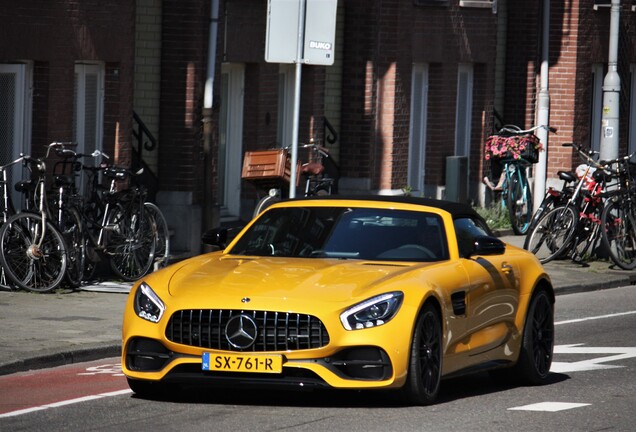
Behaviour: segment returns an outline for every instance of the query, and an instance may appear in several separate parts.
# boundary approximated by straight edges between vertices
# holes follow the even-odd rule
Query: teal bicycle
[[[532,192],[527,177],[528,168],[538,161],[538,156],[542,146],[538,138],[533,132],[538,129],[546,126],[535,126],[529,129],[523,130],[517,126],[511,125],[504,125],[497,133],[490,136],[485,144],[486,159],[490,159],[492,164],[499,164],[501,172],[496,186],[488,177],[484,177],[484,182],[492,191],[501,192],[501,207],[507,210],[513,231],[517,236],[526,234],[532,220],[533,210]],[[554,133],[556,129],[548,127],[548,130]]]

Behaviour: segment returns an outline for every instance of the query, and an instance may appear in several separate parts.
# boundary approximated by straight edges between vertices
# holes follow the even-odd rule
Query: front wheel
[[[431,303],[427,303],[423,308],[417,320],[413,333],[410,352],[407,381],[402,390],[402,395],[407,402],[416,405],[429,405],[434,402],[438,394],[441,377],[442,363],[442,336],[441,319],[438,311]]]
[[[544,383],[549,373],[553,357],[554,335],[554,314],[553,303],[547,292],[543,289],[538,291],[533,295],[528,311],[523,332],[523,340],[520,355],[517,364],[512,370],[523,384],[532,385],[539,385]]]
[[[538,221],[536,225],[527,235],[524,244],[524,248],[534,254],[539,260],[543,264],[559,257],[566,252],[570,244],[578,222],[578,216],[576,210],[571,206],[565,205],[556,207],[547,213]]]
[[[520,171],[512,173],[508,186],[507,203],[511,225],[515,234],[520,235],[526,234],[532,218],[532,197],[530,188],[524,174]],[[524,167],[515,166],[515,170],[524,170]],[[513,165],[508,165],[512,167]]]
[[[154,257],[155,261],[155,268],[162,268],[168,265],[170,257],[169,255],[170,251],[170,236],[167,222],[163,214],[156,204],[149,202],[144,203],[146,213],[148,213],[152,218],[154,222],[156,244]]]
[[[23,289],[38,292],[45,292],[50,291],[58,287],[65,276],[67,265],[67,248],[63,236],[53,226],[49,221],[43,224],[41,215],[26,213],[21,213],[10,217],[0,230],[0,262],[7,278],[17,286]]]
[[[107,218],[109,227],[106,250],[110,257],[110,263],[112,271],[126,281],[135,281],[146,275],[151,270],[154,257],[156,243],[152,217],[135,203],[134,208],[125,209],[119,205],[113,206]]]
[[[630,201],[626,202],[617,200],[605,207],[601,217],[602,231],[602,242],[610,257],[614,263],[623,269],[628,270],[636,268],[636,216],[633,211],[633,205]]]

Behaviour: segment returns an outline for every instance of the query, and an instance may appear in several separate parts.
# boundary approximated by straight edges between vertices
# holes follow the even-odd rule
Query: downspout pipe
[[[610,23],[610,32],[608,62],[608,71],[604,79],[603,86],[603,109],[601,121],[600,160],[610,160],[618,157],[619,145],[619,102],[621,81],[617,70],[618,58],[619,25],[620,17],[620,0],[611,0]]]
[[[538,96],[538,109],[537,124],[541,126],[536,133],[544,147],[544,151],[539,152],[539,160],[535,167],[534,180],[534,209],[538,209],[545,195],[546,187],[547,167],[548,145],[548,134],[550,107],[549,82],[549,42],[550,20],[550,0],[543,0],[543,7],[542,49],[541,59],[540,76],[540,88]]]
[[[206,79],[204,88],[203,119],[203,177],[202,232],[216,226],[220,217],[217,206],[214,205],[214,191],[212,185],[212,157],[211,153],[213,129],[212,127],[214,95],[214,80],[216,65],[216,54],[218,27],[219,0],[211,0],[208,53],[207,70]]]

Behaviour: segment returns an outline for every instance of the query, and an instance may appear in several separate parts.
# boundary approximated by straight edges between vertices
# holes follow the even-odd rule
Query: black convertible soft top
[[[294,200],[344,200],[393,202],[435,207],[439,208],[451,214],[454,219],[460,217],[476,217],[481,219],[481,217],[471,206],[467,204],[429,198],[395,195],[397,196],[381,195],[327,195],[325,196],[303,197]]]

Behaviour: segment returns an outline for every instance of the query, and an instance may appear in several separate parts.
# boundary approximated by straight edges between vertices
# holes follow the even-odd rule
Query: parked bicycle
[[[601,223],[603,227],[602,240],[605,249],[614,263],[623,269],[630,270],[636,268],[636,202],[635,165],[631,161],[636,152],[616,160],[615,177],[617,181],[613,190],[606,192],[607,202],[601,217]]]
[[[603,200],[607,184],[611,181],[612,175],[610,168],[612,162],[598,162],[592,157],[597,153],[586,151],[576,144],[570,143],[562,145],[574,147],[585,163],[581,165],[577,171],[578,183],[566,203],[558,205],[543,215],[528,234],[524,243],[524,248],[534,253],[543,264],[552,260],[568,256],[574,261],[583,263],[596,248],[603,232],[601,221],[601,217],[603,210]]]
[[[484,183],[493,191],[501,193],[501,202],[502,208],[507,208],[511,225],[515,234],[519,235],[527,233],[532,217],[532,194],[527,177],[527,170],[530,166],[538,161],[538,153],[542,149],[538,137],[533,133],[540,128],[545,128],[554,133],[557,132],[555,128],[539,125],[525,130],[515,125],[504,125],[497,133],[489,137],[485,144],[486,158],[490,159],[495,169],[491,171],[498,177],[496,185],[488,176],[484,177]],[[496,168],[500,168],[501,172],[496,174]]]
[[[255,217],[272,204],[282,200],[289,185],[289,172],[283,164],[288,164],[288,158],[287,149],[277,149],[263,152],[272,159],[270,163],[259,159],[257,160],[248,153],[245,158],[243,170],[243,178],[253,183],[258,189],[267,190],[267,194],[260,198],[254,210],[253,215]],[[338,190],[339,168],[329,153],[328,149],[313,142],[301,144],[300,148],[308,150],[308,161],[299,167],[298,174],[304,179],[304,197],[336,194]],[[252,159],[256,160],[255,164]]]
[[[37,178],[33,181],[26,181],[19,183],[19,188],[27,197],[27,203],[33,203],[32,210],[28,209],[9,217],[0,229],[0,262],[10,285],[31,291],[42,292],[51,291],[60,285],[66,273],[68,249],[64,237],[49,219],[49,213],[46,195],[46,166],[45,161],[23,154],[20,158],[3,167],[3,172],[11,165],[22,163]],[[47,155],[54,146],[52,143],[47,150]],[[6,183],[4,187],[6,193]]]

